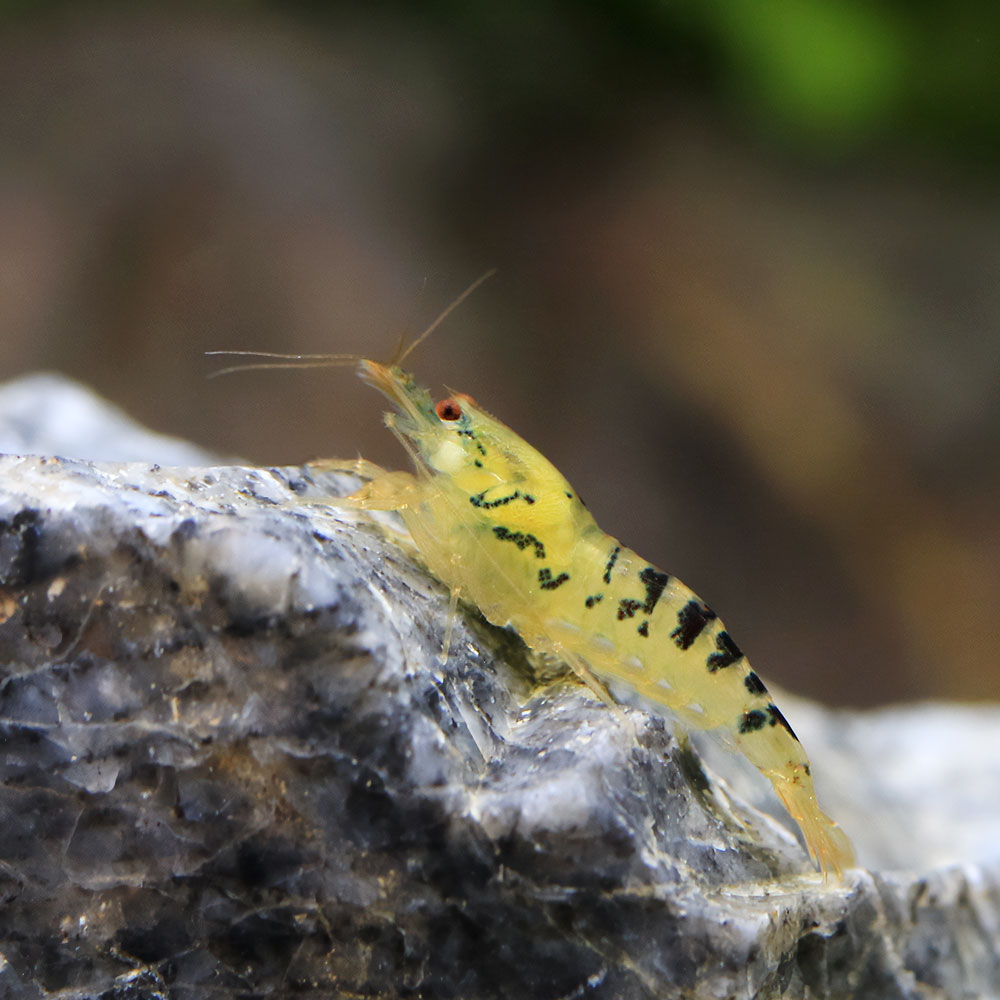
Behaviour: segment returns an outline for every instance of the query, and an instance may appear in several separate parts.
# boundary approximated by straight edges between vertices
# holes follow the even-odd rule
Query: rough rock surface
[[[440,662],[448,594],[415,563],[398,525],[302,501],[350,489],[350,477],[317,478],[307,469],[160,468],[182,445],[143,432],[74,386],[51,379],[0,389],[0,440],[36,454],[0,456],[0,997],[207,998],[267,997],[630,998],[677,997],[972,997],[1000,995],[1000,764],[994,751],[1000,709],[929,705],[853,716],[783,699],[811,754],[822,798],[856,840],[862,865],[840,884],[813,875],[796,840],[772,817],[762,783],[709,745],[702,760],[678,745],[664,720],[637,707],[611,710],[561,675],[541,677],[517,639],[461,609],[445,663]],[[145,463],[87,462],[86,441],[64,440],[45,414],[83,407],[96,449],[116,437],[129,442],[128,459],[149,446]]]

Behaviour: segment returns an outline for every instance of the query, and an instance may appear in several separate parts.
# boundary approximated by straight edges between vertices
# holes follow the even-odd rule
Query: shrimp
[[[818,806],[806,754],[791,727],[719,617],[692,590],[601,530],[571,485],[543,455],[464,393],[437,402],[401,368],[361,359],[358,373],[395,404],[385,421],[411,454],[417,472],[380,472],[347,500],[361,509],[398,511],[429,570],[495,625],[515,629],[530,648],[568,663],[586,682],[623,683],[696,730],[725,729],[751,763],[770,781],[777,795],[801,829],[810,855],[824,873],[840,874],[854,863],[848,837]]]
[[[338,502],[363,510],[398,511],[428,569],[451,589],[452,597],[474,604],[493,625],[514,628],[532,650],[565,662],[593,689],[608,699],[606,685],[623,683],[694,730],[721,730],[768,780],[802,832],[810,856],[824,874],[840,874],[854,863],[848,836],[819,808],[806,754],[791,727],[719,617],[690,588],[602,531],[574,489],[549,460],[466,394],[454,394],[437,402],[401,367],[353,357],[361,377],[385,395],[395,407],[384,419],[414,460],[415,472],[387,471],[365,461],[366,485]],[[344,363],[348,357],[327,357],[324,363]]]

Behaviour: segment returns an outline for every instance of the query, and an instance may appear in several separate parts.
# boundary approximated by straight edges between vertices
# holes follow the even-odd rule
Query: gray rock
[[[23,377],[0,387],[0,453],[25,455],[29,454],[79,458],[95,461],[131,461],[158,462],[164,465],[187,465],[204,464],[212,459],[208,452],[182,440],[155,433],[133,422],[117,407],[100,398],[85,387],[61,375],[41,373]]]
[[[864,866],[837,883],[813,874],[796,839],[772,815],[765,782],[708,744],[695,755],[660,716],[635,706],[613,711],[547,664],[534,664],[517,638],[462,608],[442,664],[448,593],[421,569],[393,516],[368,517],[309,501],[352,489],[352,477],[304,469],[194,468],[84,461],[87,448],[40,427],[24,431],[31,450],[79,457],[2,456],[0,510],[0,997],[318,997],[605,998],[700,997],[963,997],[1000,995],[1000,766],[993,751],[1000,710],[939,705],[854,715],[782,700],[810,752],[823,800],[853,836]],[[116,433],[141,452],[144,433],[95,400],[87,419],[99,442]],[[81,404],[79,389],[48,380],[28,414]],[[160,460],[163,440],[152,436],[149,457]]]

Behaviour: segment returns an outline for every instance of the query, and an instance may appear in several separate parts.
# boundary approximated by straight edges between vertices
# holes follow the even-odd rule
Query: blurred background
[[[260,464],[294,464],[316,456],[366,457],[397,468],[407,459],[381,423],[382,401],[346,371],[246,373],[209,381],[208,349],[355,352],[387,360],[401,337],[413,337],[488,267],[499,271],[409,361],[435,393],[446,385],[472,394],[549,456],[575,484],[604,528],[692,586],[717,609],[766,678],[834,704],[863,706],[914,698],[996,699],[1000,694],[1000,141],[999,6],[983,2],[820,0],[657,0],[394,2],[5,3],[0,4],[0,370],[7,379],[37,369],[59,370],[85,382],[151,427]]]

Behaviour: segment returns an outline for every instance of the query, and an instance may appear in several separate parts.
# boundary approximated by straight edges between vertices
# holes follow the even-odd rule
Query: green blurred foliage
[[[724,51],[731,92],[740,96],[765,126],[819,145],[847,145],[879,130],[898,116],[905,102],[915,54],[911,24],[888,8],[877,9],[870,4],[808,0],[770,0],[761,4],[715,1],[704,4],[705,27]]]
[[[733,116],[788,146],[817,154],[847,153],[889,143],[933,147],[949,157],[996,163],[1000,147],[1000,74],[995,70],[1000,27],[1000,7],[982,0],[964,0],[952,4],[850,0],[617,0],[476,2],[472,0],[375,0],[363,3],[332,0],[217,0],[213,3],[75,3],[70,0],[0,0],[0,17],[20,19],[57,10],[156,9],[272,13],[320,27],[350,19],[423,28],[454,75],[465,83],[467,99],[482,119],[500,115],[536,137],[556,130],[562,138],[574,127],[641,110],[643,99],[674,91],[688,99],[701,95],[730,109]]]
[[[872,3],[850,0],[595,0],[588,2],[472,2],[461,0],[343,4],[304,0],[291,4],[272,1],[269,6],[307,19],[348,12],[404,19],[432,29],[455,72],[469,84],[468,96],[481,113],[500,112],[544,129],[629,113],[643,97],[670,91],[715,100],[781,143],[816,153],[849,152],[887,143],[934,147],[948,156],[996,162],[1000,146],[1000,77],[995,63],[1000,37],[1000,6],[975,0],[945,5],[924,2]]]

